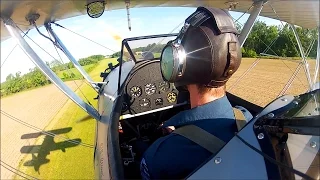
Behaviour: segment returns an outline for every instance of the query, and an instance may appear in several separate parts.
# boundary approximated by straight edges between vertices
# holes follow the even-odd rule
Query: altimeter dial
[[[159,87],[160,92],[162,93],[168,91],[170,87],[170,84],[168,82],[164,81],[162,82],[160,82]]]
[[[156,88],[155,84],[149,83],[145,85],[145,92],[147,95],[151,95],[155,93],[156,92]]]
[[[142,93],[142,92],[141,88],[137,86],[134,86],[130,89],[131,97],[135,98],[136,97],[140,97]]]

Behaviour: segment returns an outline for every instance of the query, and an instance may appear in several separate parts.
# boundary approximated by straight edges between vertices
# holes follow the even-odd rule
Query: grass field
[[[72,79],[81,79],[82,77],[82,76],[79,71],[75,68],[71,68],[71,69],[60,71],[57,73],[58,77],[62,79],[63,80],[65,79],[64,74],[64,73],[70,75],[72,73],[76,76]],[[82,66],[84,70],[88,73],[89,73],[98,65],[96,64],[88,64],[90,65]]]
[[[69,143],[61,145],[55,145],[66,140],[56,137],[53,139],[46,136],[37,139],[36,144],[39,146],[35,154],[30,153],[24,156],[19,165],[19,170],[38,178],[43,179],[94,179],[93,158],[93,148],[87,147],[80,145],[75,146]],[[261,59],[258,63],[244,78],[239,81],[236,80],[249,68],[252,63],[256,62],[257,59],[243,58],[242,63],[239,69],[229,81],[226,88],[231,92],[243,98],[259,105],[264,106],[277,96],[289,79],[299,64],[294,61],[286,61],[270,59]],[[74,139],[93,146],[95,129],[95,121],[92,119],[76,105],[69,100],[45,128],[46,131],[54,130],[62,133],[61,135],[70,139]],[[303,67],[286,93],[295,94],[299,94],[305,92],[308,86]],[[100,81],[100,72],[104,71],[110,61],[116,64],[116,59],[110,60],[103,60],[88,74],[96,81]],[[83,83],[80,87],[82,94],[78,89],[77,93],[84,99],[83,93],[95,107],[97,103],[93,98],[96,96],[96,92],[90,88],[87,84]],[[312,76],[314,72],[315,61],[309,60],[311,72]]]
[[[51,150],[57,148],[55,144],[66,140],[64,139],[56,137],[53,140],[45,137],[46,138],[38,138],[36,144],[40,145],[39,152],[36,157],[31,154],[26,155],[20,163],[19,168],[22,171],[37,178],[46,179],[94,179],[93,166],[93,148],[80,145],[75,146],[71,143],[66,143],[58,148],[59,149],[53,151]],[[55,130],[57,132],[63,132],[67,129],[71,131],[66,134],[62,134],[62,136],[79,141],[79,142],[91,145],[94,143],[95,121],[91,118],[81,109],[79,107],[69,100],[45,129],[47,131]],[[110,59],[106,60],[102,60],[89,74],[93,79],[95,81],[101,81],[100,72],[104,71],[108,65],[109,62],[116,63],[116,59]],[[90,87],[87,84],[83,83],[80,88],[82,94],[78,89],[77,94],[83,99],[85,99],[83,93],[89,101],[96,107],[97,101],[92,99],[96,96],[96,92]],[[28,163],[33,165],[29,166],[26,166]],[[65,148],[65,153],[62,149]],[[49,163],[45,162],[49,160]]]

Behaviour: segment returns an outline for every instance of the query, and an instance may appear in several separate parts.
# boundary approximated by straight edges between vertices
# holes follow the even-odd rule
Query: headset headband
[[[184,25],[181,30],[177,38],[179,44],[180,44],[183,38],[185,33],[187,32],[190,27],[198,27],[204,22],[210,18],[210,14],[207,13],[207,12],[200,10],[202,11],[197,11],[195,12],[186,19]]]

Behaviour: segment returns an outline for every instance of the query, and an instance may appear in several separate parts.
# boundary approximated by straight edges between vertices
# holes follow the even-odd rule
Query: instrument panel
[[[147,61],[140,64],[133,68],[132,72],[129,77],[126,84],[124,98],[125,96],[124,103],[122,110],[122,114],[135,114],[153,110],[173,105],[178,105],[187,101],[188,97],[188,93],[180,93],[175,87],[173,83],[170,83],[163,80],[160,70],[160,65],[159,61],[152,61]]]

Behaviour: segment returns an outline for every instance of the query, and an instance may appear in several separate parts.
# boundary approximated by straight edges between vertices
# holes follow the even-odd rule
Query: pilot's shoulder
[[[166,146],[167,142],[170,141],[171,141],[175,134],[169,134],[169,135],[162,137],[156,140],[148,149],[145,154],[145,158],[152,158],[158,153],[162,153],[162,151],[159,152],[159,149],[162,148],[164,147],[162,146]]]
[[[140,164],[140,168],[142,179],[146,180],[151,178],[149,177],[158,178],[160,177],[159,171],[165,163],[159,162],[157,159],[161,156],[163,160],[168,158],[164,158],[166,154],[168,154],[167,150],[162,150],[165,149],[169,149],[169,147],[162,147],[167,145],[166,141],[167,143],[173,137],[173,133],[168,135],[160,138],[155,141],[147,150],[144,154],[142,160]]]

